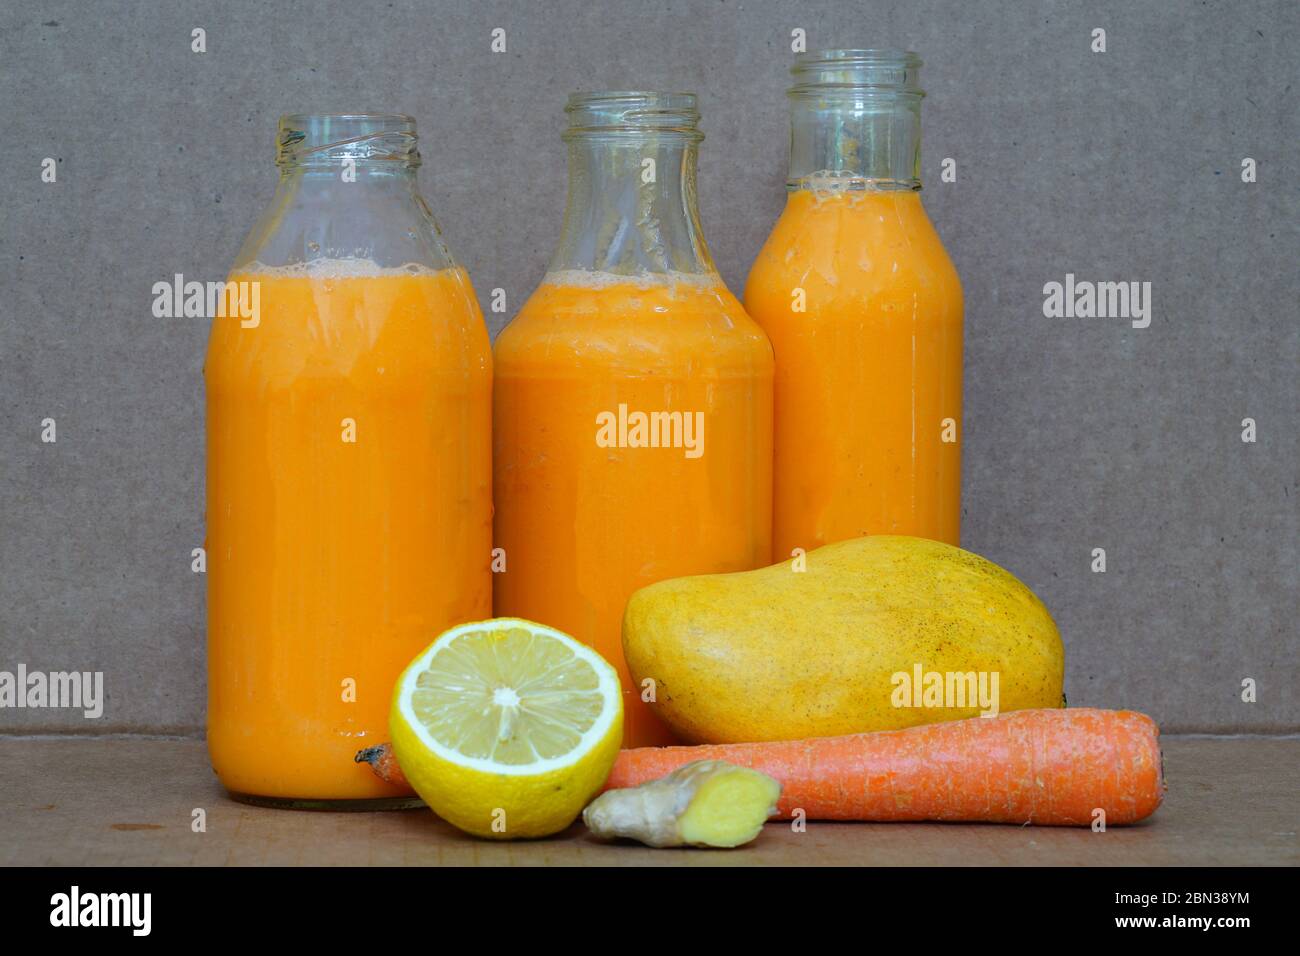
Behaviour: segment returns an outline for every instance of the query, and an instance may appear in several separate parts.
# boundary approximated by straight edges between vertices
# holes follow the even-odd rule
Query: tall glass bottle
[[[906,534],[959,543],[963,303],[959,279],[920,201],[920,61],[915,54],[884,50],[836,50],[800,55],[792,71],[790,167],[786,206],[752,268],[745,292],[746,308],[770,336],[776,359],[775,400],[774,553],[779,561],[793,551],[866,534]]]
[[[568,103],[569,191],[559,247],[539,288],[495,341],[494,433],[495,545],[505,550],[506,571],[494,577],[496,613],[529,618],[563,629],[594,647],[621,670],[626,704],[624,747],[673,741],[643,699],[672,689],[633,687],[621,650],[621,621],[628,596],[639,587],[673,576],[749,569],[767,563],[770,557],[772,356],[768,340],[721,281],[703,239],[696,202],[697,109],[694,95],[635,92],[575,94]]]
[[[280,119],[278,191],[239,253],[229,281],[258,290],[256,320],[233,317],[214,321],[207,356],[208,741],[212,762],[224,786],[242,798],[290,806],[398,799],[407,792],[387,785],[351,758],[360,747],[388,740],[387,719],[394,680],[412,657],[445,627],[490,616],[490,349],[487,332],[467,275],[451,258],[417,186],[418,155],[414,120],[397,115],[295,115]]]

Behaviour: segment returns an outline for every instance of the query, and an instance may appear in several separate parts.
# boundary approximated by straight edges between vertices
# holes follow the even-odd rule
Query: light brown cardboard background
[[[0,90],[8,148],[0,211],[0,669],[104,670],[109,698],[104,718],[91,722],[70,711],[0,710],[0,732],[202,732],[204,706],[204,579],[190,572],[190,550],[203,542],[202,366],[207,323],[152,318],[150,286],[173,275],[220,279],[273,187],[274,121],[286,111],[390,110],[414,113],[422,127],[424,192],[485,304],[492,287],[506,288],[512,313],[540,278],[560,223],[565,183],[561,105],[572,88],[688,88],[700,93],[705,133],[699,186],[706,233],[725,278],[736,291],[782,203],[790,29],[806,28],[812,46],[901,45],[923,54],[925,202],[964,279],[967,329],[963,543],[1019,574],[1053,610],[1066,642],[1071,703],[1144,709],[1170,730],[1300,730],[1296,589],[1297,135],[1295,96],[1298,6],[1288,0],[1198,4],[814,3],[545,3],[106,3],[10,4],[0,14]],[[1152,281],[1155,319],[1145,331],[1116,320],[1044,319],[1041,287],[1070,273],[1089,279]],[[40,183],[40,160],[58,158],[59,183]],[[489,53],[489,31],[507,29],[508,53]],[[58,444],[40,443],[40,421],[57,418]],[[938,181],[942,158],[958,160],[957,183]],[[1241,183],[1240,160],[1258,160],[1259,182]],[[190,30],[206,29],[209,53],[190,52]],[[1089,51],[1092,28],[1107,29],[1108,53]],[[1259,442],[1240,442],[1242,418],[1257,419]],[[1108,572],[1089,572],[1092,548],[1106,548]],[[1258,703],[1240,701],[1242,679],[1258,680]]]

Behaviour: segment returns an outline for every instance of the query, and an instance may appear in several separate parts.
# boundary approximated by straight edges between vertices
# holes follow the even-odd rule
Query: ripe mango
[[[656,712],[684,741],[699,743],[784,740],[875,731],[977,716],[988,708],[977,699],[976,681],[996,692],[996,710],[1063,707],[1063,647],[1057,628],[1043,603],[1013,575],[982,557],[944,543],[908,536],[870,536],[827,545],[794,560],[752,571],[671,579],[640,589],[628,601],[623,624],[623,650],[638,687],[653,687]]]

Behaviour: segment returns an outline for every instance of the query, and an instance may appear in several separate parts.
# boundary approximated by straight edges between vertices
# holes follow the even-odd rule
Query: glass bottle
[[[963,306],[960,281],[920,201],[920,60],[915,54],[885,50],[835,50],[801,55],[792,70],[790,167],[786,206],[752,268],[745,291],[746,308],[770,336],[775,355],[774,555],[782,561],[796,548],[810,549],[835,541],[868,534],[906,534],[959,543]]]
[[[490,616],[490,345],[468,274],[454,263],[416,186],[419,157],[414,120],[400,115],[290,115],[279,120],[279,188],[239,253],[229,280],[257,289],[257,319],[217,318],[213,324],[205,367],[207,406],[208,744],[213,765],[224,786],[241,799],[289,806],[380,806],[415,802],[352,760],[356,750],[388,739],[387,720],[394,680],[411,658],[447,626]]]
[[[670,690],[633,685],[622,654],[621,623],[626,600],[636,588],[673,576],[752,569],[770,559],[772,358],[769,343],[719,277],[703,238],[696,201],[697,112],[695,95],[639,92],[573,94],[568,104],[569,189],[560,241],[546,277],[494,345],[494,544],[505,551],[506,571],[494,577],[496,614],[529,618],[561,629],[588,643],[619,668],[625,695],[625,747],[667,743],[673,739],[643,699]]]

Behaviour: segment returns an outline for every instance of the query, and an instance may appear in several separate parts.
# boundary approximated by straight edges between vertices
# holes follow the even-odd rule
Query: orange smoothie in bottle
[[[412,657],[448,626],[490,616],[490,354],[487,333],[466,273],[439,254],[430,219],[413,200],[413,163],[378,159],[371,149],[354,182],[340,185],[333,164],[320,158],[289,169],[268,232],[256,229],[229,280],[258,288],[256,322],[233,317],[214,320],[207,360],[208,741],[212,762],[224,786],[239,797],[284,805],[330,805],[404,796],[351,759],[359,748],[386,741],[393,682]],[[362,207],[388,209],[356,242],[381,261],[408,260],[402,266],[384,266],[372,259],[320,257],[283,266],[262,263],[287,258],[279,238],[289,229],[299,249],[303,232],[339,235],[343,222],[363,223]],[[307,130],[321,133],[319,118],[293,118]],[[427,236],[423,249],[408,247],[411,232]],[[310,195],[310,221],[293,205]],[[329,138],[351,139],[328,129]]]
[[[570,195],[563,236],[550,273],[494,344],[494,448],[495,546],[504,549],[507,570],[494,578],[495,613],[529,618],[562,629],[592,646],[619,669],[625,691],[625,748],[675,742],[644,700],[647,689],[633,684],[622,655],[621,624],[627,598],[639,587],[674,576],[746,569],[768,564],[770,554],[772,357],[768,341],[718,277],[703,242],[694,205],[695,99],[684,94],[591,94],[570,100]],[[644,183],[641,159],[657,158],[660,182]]]
[[[914,55],[883,51],[833,51],[802,56],[793,71],[791,173],[786,207],[753,265],[745,291],[746,307],[770,337],[776,358],[775,395],[774,559],[862,534],[906,534],[959,543],[963,304],[960,281],[919,199],[919,61]]]

